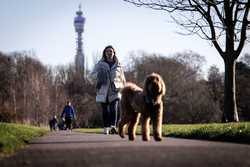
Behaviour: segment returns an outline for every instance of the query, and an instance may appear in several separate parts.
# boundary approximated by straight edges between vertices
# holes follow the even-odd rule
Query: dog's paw
[[[150,141],[150,138],[146,137],[143,137],[142,140],[145,141]]]
[[[125,138],[125,136],[123,132],[121,132],[118,128],[118,133],[121,138]]]
[[[154,137],[155,141],[162,141],[162,138],[160,137],[155,137],[155,139]]]
[[[125,136],[120,134],[119,135],[121,138],[125,138]]]
[[[162,141],[162,138],[159,138],[157,139],[154,140],[158,142]]]
[[[133,136],[129,136],[129,140],[132,141],[136,140],[135,139],[135,137]]]

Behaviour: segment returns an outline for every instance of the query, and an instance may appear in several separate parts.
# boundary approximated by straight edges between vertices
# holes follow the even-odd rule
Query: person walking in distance
[[[61,115],[61,118],[65,121],[66,127],[65,129],[68,130],[66,129],[72,130],[72,123],[76,118],[76,114],[74,109],[73,106],[72,106],[70,101],[67,101],[66,105],[65,106]]]
[[[52,130],[56,131],[58,127],[58,124],[57,117],[55,114],[52,119],[49,120],[49,123],[50,131],[54,131]]]
[[[108,45],[103,51],[102,57],[99,61],[95,66],[93,70],[92,74],[97,81],[96,84],[96,102],[100,104],[102,109],[103,116],[104,134],[109,134],[109,133],[113,134],[117,132],[116,128],[117,126],[118,107],[121,96],[120,90],[124,87],[126,81],[125,78],[124,74],[123,69],[116,55],[115,49],[112,47],[114,46]]]

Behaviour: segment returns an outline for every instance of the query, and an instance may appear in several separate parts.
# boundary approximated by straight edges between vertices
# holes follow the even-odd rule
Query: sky
[[[0,51],[7,53],[18,51],[32,51],[41,62],[47,65],[65,65],[74,61],[76,50],[76,34],[74,31],[73,21],[80,3],[81,4],[84,17],[86,18],[85,29],[83,36],[83,46],[89,69],[93,68],[93,63],[96,56],[101,54],[104,47],[111,44],[116,50],[117,56],[123,64],[127,63],[129,53],[133,51],[145,51],[149,53],[158,53],[163,55],[170,56],[178,52],[182,52],[191,50],[205,57],[207,61],[203,68],[205,72],[211,65],[217,65],[223,72],[224,68],[222,59],[219,55],[214,47],[208,42],[199,38],[198,36],[183,36],[176,33],[182,30],[170,19],[168,14],[161,11],[156,11],[146,8],[139,8],[133,5],[120,0],[1,0],[0,9],[0,18],[1,22],[0,35]],[[250,44],[244,46],[245,47],[242,53],[250,53]]]

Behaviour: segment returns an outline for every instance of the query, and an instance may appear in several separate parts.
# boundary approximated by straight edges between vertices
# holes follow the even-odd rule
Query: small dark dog
[[[144,89],[143,89],[132,83],[128,83],[122,90],[121,106],[121,119],[118,126],[118,132],[121,137],[124,138],[125,132],[125,125],[129,124],[128,125],[128,132],[129,140],[134,140],[136,135],[136,128],[141,115],[142,133],[142,139],[147,142],[150,138],[150,120],[152,121],[153,127],[153,136],[156,141],[162,141],[162,127],[163,107],[163,103],[162,98],[165,94],[165,84],[162,78],[159,74],[153,73],[146,77],[144,85]]]

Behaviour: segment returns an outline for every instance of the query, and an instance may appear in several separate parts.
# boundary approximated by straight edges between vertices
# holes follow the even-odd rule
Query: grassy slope
[[[12,153],[18,149],[21,148],[32,139],[35,137],[41,136],[41,135],[45,134],[48,130],[44,128],[40,128],[32,126],[17,124],[4,123],[0,123],[0,158],[1,158]]]
[[[225,141],[241,143],[246,143],[250,144],[250,122],[242,122],[240,123],[227,123],[221,124],[223,123],[213,124],[195,124],[173,125],[163,125],[163,130],[162,128],[163,136],[176,137],[195,139],[215,140],[216,141]],[[104,131],[100,128],[95,128],[97,129],[78,129],[77,131],[89,133],[101,133]],[[142,133],[141,132],[139,127],[137,131],[138,134]]]

